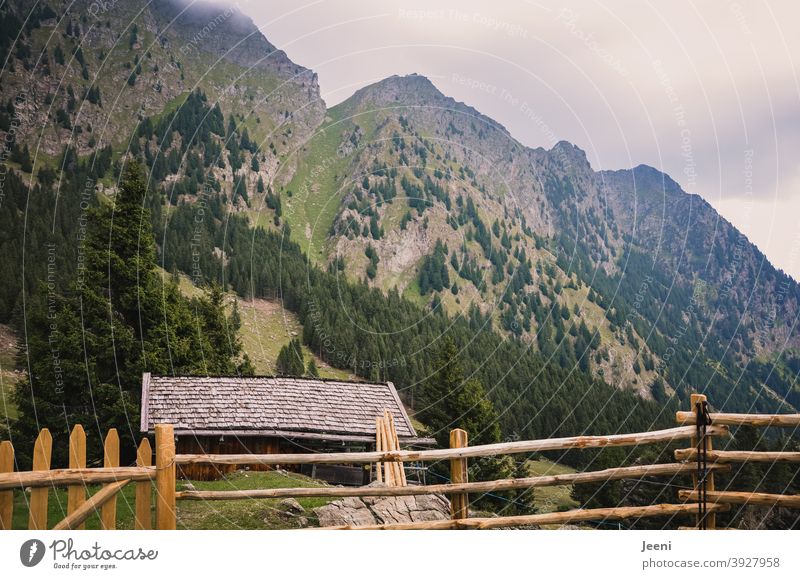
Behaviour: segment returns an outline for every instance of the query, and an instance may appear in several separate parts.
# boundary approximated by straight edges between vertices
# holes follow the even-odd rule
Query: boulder
[[[279,501],[279,507],[286,512],[294,515],[298,515],[304,513],[305,509],[301,506],[299,502],[293,498],[287,498]]]
[[[420,495],[418,496],[347,498],[332,502],[327,505],[314,509],[321,527],[345,525],[358,526],[443,520],[450,518],[450,502],[442,495]]]

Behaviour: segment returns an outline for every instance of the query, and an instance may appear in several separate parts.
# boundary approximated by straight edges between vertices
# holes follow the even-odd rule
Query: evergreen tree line
[[[182,295],[174,278],[164,279],[157,269],[155,240],[145,199],[145,183],[142,169],[135,161],[127,167],[116,196],[85,210],[85,240],[77,245],[78,265],[71,277],[62,277],[59,284],[39,283],[26,301],[24,325],[26,341],[20,350],[18,364],[27,370],[26,378],[18,383],[13,398],[19,414],[10,431],[20,465],[29,467],[32,446],[39,428],[46,426],[57,440],[66,441],[73,425],[82,423],[89,433],[101,439],[109,427],[119,429],[125,461],[131,461],[138,438],[142,374],[248,374],[253,372],[237,335],[241,322],[236,309],[227,308],[222,290],[212,285],[201,297],[189,299]],[[53,445],[53,465],[65,466],[68,444]],[[99,459],[99,445],[91,445],[90,461]]]
[[[685,224],[688,238],[675,247],[676,240],[665,238],[667,245],[661,249],[639,246],[647,243],[647,238],[633,239],[623,234],[626,249],[615,258],[621,270],[610,274],[596,264],[606,259],[602,239],[610,232],[618,236],[616,222],[602,220],[592,211],[582,216],[574,201],[584,193],[565,177],[546,179],[545,190],[559,215],[559,234],[549,240],[537,239],[537,247],[547,245],[556,256],[558,265],[569,274],[575,272],[582,281],[591,287],[590,298],[605,310],[613,332],[629,323],[661,360],[655,370],[673,386],[683,405],[687,405],[691,392],[702,391],[729,411],[787,412],[797,407],[800,396],[783,375],[790,375],[792,365],[798,365],[796,352],[786,351],[770,360],[766,372],[762,361],[741,362],[752,358],[754,346],[750,335],[754,330],[753,318],[759,314],[756,301],[738,298],[725,290],[733,256],[722,247],[737,248],[737,232],[731,227],[711,240],[706,239],[707,227]],[[737,274],[767,287],[777,287],[788,278],[770,266],[758,273],[749,259],[743,259]],[[770,396],[753,397],[753,392],[760,392],[766,376],[771,376],[777,392],[791,407]],[[792,284],[786,298],[798,299],[796,286]],[[756,248],[752,248],[756,265],[765,259]],[[661,263],[655,265],[652,255],[657,252]],[[719,372],[720,364],[727,369]]]
[[[74,275],[78,262],[76,240],[86,232],[88,212],[97,205],[95,185],[111,168],[110,148],[99,149],[95,156],[79,159],[73,148],[67,147],[57,162],[58,173],[47,167],[39,168],[36,181],[31,183],[28,177],[6,167],[0,201],[0,272],[3,282],[0,286],[0,323],[12,323],[19,328],[24,321],[23,302],[39,290],[43,282],[52,291],[61,291]]]
[[[560,368],[546,362],[521,342],[506,340],[492,328],[490,319],[474,308],[468,317],[450,318],[438,306],[429,311],[401,297],[394,289],[385,294],[362,283],[346,282],[335,270],[325,271],[310,263],[297,244],[291,241],[285,228],[280,232],[251,228],[244,216],[224,214],[220,206],[220,215],[205,210],[203,217],[203,231],[199,234],[201,260],[209,265],[202,275],[229,285],[244,297],[280,298],[285,308],[297,313],[304,327],[303,342],[326,363],[371,380],[391,380],[397,385],[405,401],[414,409],[427,394],[426,379],[437,371],[434,361],[439,342],[449,336],[459,350],[465,376],[486,386],[487,397],[497,411],[497,421],[504,436],[514,434],[526,438],[557,436],[588,432],[600,433],[643,430],[653,427],[653,417],[659,415],[658,407],[629,392],[623,392],[570,367]],[[167,238],[185,239],[195,225],[196,209],[189,205],[179,205],[172,214]],[[189,251],[176,256],[165,255],[178,269],[189,272],[193,264]],[[445,431],[458,423],[458,416],[450,416],[448,424],[436,425]],[[213,248],[221,248],[227,261],[224,269]],[[604,405],[604,412],[598,416],[597,404]],[[665,413],[662,425],[670,421]]]

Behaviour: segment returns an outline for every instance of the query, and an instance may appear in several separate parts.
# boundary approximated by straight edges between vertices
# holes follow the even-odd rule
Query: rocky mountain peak
[[[426,76],[413,73],[408,75],[393,75],[360,89],[353,95],[352,100],[362,102],[373,102],[377,104],[389,104],[393,103],[404,104],[417,104],[446,98]]]
[[[351,112],[368,110],[372,108],[389,108],[393,107],[415,109],[422,114],[433,112],[437,116],[442,117],[441,113],[453,113],[448,119],[470,120],[476,131],[490,127],[508,134],[507,130],[499,123],[468,105],[442,93],[430,79],[423,75],[413,73],[408,75],[394,75],[362,88],[339,106]]]
[[[199,50],[244,67],[261,69],[281,73],[283,77],[292,78],[309,83],[318,92],[317,75],[311,71],[292,62],[284,52],[278,49],[268,41],[250,17],[242,13],[237,5],[215,2],[176,0],[156,0],[151,5],[151,9],[159,16],[161,26],[178,36],[184,43],[180,48],[181,52]]]
[[[591,170],[591,166],[584,151],[577,146],[565,140],[561,140],[555,144],[549,153],[556,158],[564,170],[570,169]]]
[[[681,186],[668,175],[658,169],[648,165],[641,164],[631,169],[600,171],[598,174],[602,182],[615,189],[623,191],[630,195],[636,194],[639,198],[643,195],[661,197],[665,195],[672,197],[686,195]]]

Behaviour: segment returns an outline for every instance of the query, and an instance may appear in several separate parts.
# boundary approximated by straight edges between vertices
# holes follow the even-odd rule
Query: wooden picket
[[[136,482],[135,519],[135,529],[140,530],[148,530],[152,528],[151,505],[152,483],[149,481]],[[152,464],[152,449],[148,438],[143,438],[137,450],[137,466],[142,467],[150,467]]]
[[[49,489],[48,487],[38,487],[31,490],[29,512],[29,524],[28,526],[30,530],[47,530],[47,524]],[[52,446],[52,437],[48,429],[44,427],[41,431],[34,444],[33,459],[33,471],[45,471],[50,470]]]
[[[396,430],[394,420],[394,416],[387,410],[384,411],[386,424],[389,431],[391,450],[396,451],[400,450],[399,441]],[[398,479],[397,483],[400,486],[407,486],[407,483],[404,466],[402,462],[396,462],[392,464],[395,466]]]
[[[377,452],[382,450],[382,426],[381,428],[382,421],[379,416],[376,420],[376,444],[375,448]],[[384,482],[383,471],[384,470],[383,465],[384,464],[379,461],[375,463],[375,470],[376,478],[377,482],[382,483]],[[388,472],[387,474],[387,485],[388,483]]]
[[[120,447],[120,443],[118,433],[116,429],[112,427],[108,432],[104,442],[104,468],[114,468],[119,467],[120,459],[119,455]],[[116,528],[116,511],[117,503],[116,496],[112,496],[108,500],[102,507],[101,514],[101,529],[112,530]]]
[[[156,458],[156,513],[157,529],[162,530],[176,530],[176,460],[174,430],[173,425],[159,424],[155,426]]]
[[[453,493],[451,496],[451,518],[455,520],[464,519],[468,518],[469,506],[469,499],[467,493]],[[450,462],[451,480],[453,484],[459,484],[468,483],[468,469],[467,460],[462,458],[453,458]],[[468,433],[462,429],[455,429],[450,432],[450,448],[464,448],[468,446]]]
[[[12,528],[13,508],[13,490],[0,491],[0,530],[9,530]],[[0,474],[13,472],[14,468],[14,451],[13,446],[10,441],[2,441],[0,444]]]
[[[384,414],[376,419],[376,452],[386,452],[399,451],[399,441],[395,427],[393,417],[388,410],[384,410]],[[402,462],[391,462],[381,463],[379,460],[376,464],[376,477],[379,482],[384,482],[388,486],[398,486],[403,487],[407,485],[407,482],[404,469]]]
[[[69,466],[71,469],[82,468],[86,468],[86,435],[82,425],[76,424],[71,432],[69,446]],[[68,507],[67,511],[68,515],[72,514],[83,505],[86,500],[86,492],[85,485],[72,485],[68,487]],[[74,528],[79,529],[85,529],[84,523],[80,523]]]

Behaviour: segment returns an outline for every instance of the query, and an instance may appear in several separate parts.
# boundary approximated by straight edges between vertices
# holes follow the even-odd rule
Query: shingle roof
[[[219,377],[153,376],[146,372],[143,376],[141,426],[143,432],[151,431],[156,423],[171,423],[177,433],[188,432],[213,435],[226,433],[286,436],[295,433],[311,435],[342,435],[346,439],[374,439],[376,418],[386,409],[392,413],[399,439],[417,436],[392,383],[369,383],[310,378],[272,377]]]

